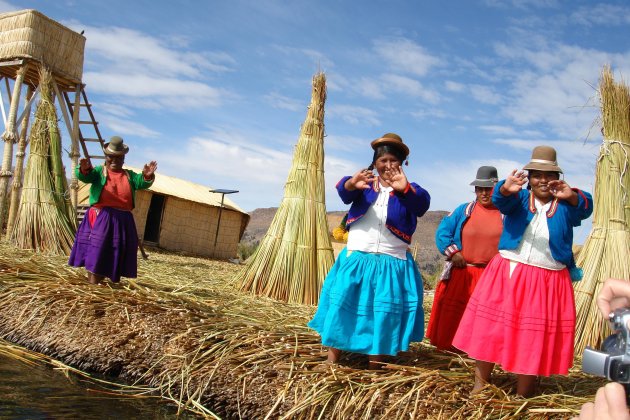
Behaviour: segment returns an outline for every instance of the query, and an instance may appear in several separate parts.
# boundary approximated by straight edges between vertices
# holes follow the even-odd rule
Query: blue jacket
[[[549,244],[552,257],[556,260],[566,265],[572,272],[572,279],[577,279],[574,272],[575,266],[572,249],[573,239],[573,227],[581,225],[581,221],[589,217],[593,210],[593,201],[591,195],[587,192],[574,188],[578,196],[578,206],[573,206],[564,200],[554,199],[547,213],[547,221],[549,232]],[[503,196],[499,189],[506,181],[502,180],[494,187],[492,200],[496,207],[505,215],[503,232],[499,242],[499,249],[512,250],[517,248],[521,242],[525,230],[536,212],[533,193],[528,190],[522,190],[517,194]]]
[[[477,202],[477,200],[459,205],[453,212],[442,219],[435,233],[435,240],[438,250],[443,254],[450,258],[454,254],[462,250],[462,245],[461,235],[463,224],[469,219]]]
[[[409,244],[417,224],[417,218],[422,216],[428,210],[430,203],[430,194],[416,183],[409,183],[404,192],[391,192],[388,203],[388,211],[386,221],[386,227],[398,238]],[[336,186],[340,197],[345,204],[351,204],[346,223],[346,228],[350,230],[352,224],[361,218],[367,211],[370,205],[375,202],[379,192],[379,181],[377,177],[369,189],[349,191],[345,189],[345,182],[352,177],[347,175],[339,181]]]

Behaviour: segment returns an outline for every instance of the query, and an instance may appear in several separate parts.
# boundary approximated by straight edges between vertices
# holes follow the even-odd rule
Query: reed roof
[[[0,14],[0,61],[8,62],[18,59],[34,60],[48,67],[62,86],[69,86],[81,82],[83,67],[85,40],[84,36],[32,9]],[[17,60],[15,65],[0,67],[3,74],[9,77],[15,77],[15,70],[22,64]],[[32,69],[26,77],[27,83],[37,85],[37,74],[36,69]]]
[[[156,172],[154,184],[148,190],[150,191],[161,194],[177,197],[186,200],[210,206],[217,207],[221,206],[221,194],[217,193],[210,193],[211,187],[206,186]],[[239,212],[250,216],[246,212],[230,199],[229,195],[225,195],[223,203],[223,208]],[[78,197],[78,203],[87,203],[89,194],[89,185],[80,182]],[[126,166],[124,167],[139,173],[142,169]]]

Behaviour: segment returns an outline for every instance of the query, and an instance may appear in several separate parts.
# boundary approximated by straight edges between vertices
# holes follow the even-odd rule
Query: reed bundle
[[[0,244],[0,337],[54,357],[58,367],[67,372],[93,378],[87,371],[110,375],[99,384],[123,395],[160,395],[186,409],[211,417],[216,414],[226,418],[323,418],[338,419],[399,418],[446,419],[569,418],[576,414],[584,402],[592,400],[596,390],[605,381],[580,374],[578,365],[567,377],[542,378],[540,396],[528,399],[516,398],[510,390],[515,382],[514,376],[495,370],[494,383],[477,396],[467,397],[473,380],[473,361],[450,353],[441,353],[425,343],[415,343],[410,351],[388,361],[381,372],[366,370],[367,358],[356,355],[343,355],[341,365],[323,370],[314,369],[326,358],[317,333],[304,326],[313,315],[313,306],[285,303],[236,291],[234,282],[237,266],[224,262],[153,252],[151,260],[139,260],[139,279],[107,287],[88,286],[83,269],[68,268],[65,258],[35,254]]]
[[[322,284],[327,273],[334,261],[334,257],[327,224],[325,201],[324,160],[323,140],[324,134],[324,107],[326,96],[326,79],[322,72],[313,77],[312,98],[302,127],[285,187],[283,199],[266,234],[255,252],[248,260],[246,266],[238,276],[241,290],[253,292],[257,294],[292,303],[317,304]]]
[[[61,141],[57,124],[58,120],[53,100],[51,73],[43,67],[40,72],[41,98],[37,106],[29,137],[30,149],[24,179],[19,209],[16,218],[15,226],[11,231],[10,241],[21,248],[29,249],[56,254],[69,254],[73,243],[76,226],[71,204],[67,192],[67,183],[61,157]]]
[[[594,199],[593,228],[577,258],[577,265],[583,267],[584,277],[575,287],[577,315],[576,326],[576,351],[579,355],[587,345],[597,347],[609,333],[607,322],[600,314],[596,302],[596,298],[604,281],[609,277],[630,280],[630,198],[630,92],[627,85],[615,82],[610,67],[606,66],[602,71],[599,89],[601,104],[601,119],[604,137],[596,164]]]

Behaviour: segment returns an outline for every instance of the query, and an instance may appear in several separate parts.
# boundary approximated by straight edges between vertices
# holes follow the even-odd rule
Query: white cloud
[[[296,57],[301,56],[306,57],[312,63],[325,70],[334,67],[334,63],[323,53],[317,50],[306,48],[299,48],[291,47],[280,45],[274,45],[273,48],[282,53],[293,61],[299,59]]]
[[[127,102],[128,106],[143,106],[168,107],[174,109],[184,109],[190,107],[219,106],[224,98],[231,96],[228,92],[212,87],[200,82],[170,78],[161,78],[144,74],[136,74],[89,72],[84,73],[84,79],[87,83],[87,89],[94,92],[130,98],[135,98],[148,100],[148,104],[139,101]]]
[[[158,137],[160,133],[136,121],[127,119],[120,118],[110,115],[105,114],[100,117],[100,122],[104,123],[108,130],[117,135],[126,136],[130,136],[146,138],[153,138]]]
[[[488,125],[483,125],[479,127],[482,130],[492,134],[503,135],[512,135],[516,134],[516,130],[511,126]]]
[[[410,114],[414,117],[421,120],[426,119],[440,118],[441,119],[447,117],[447,114],[443,110],[433,107],[429,108],[421,109],[416,111],[412,111]]]
[[[614,54],[562,44],[539,45],[539,49],[522,48],[518,45],[507,45],[497,48],[498,53],[519,68],[510,81],[510,88],[503,98],[507,101],[503,108],[503,114],[519,125],[536,126],[552,129],[555,135],[566,138],[584,138],[599,113],[599,107],[596,90],[602,64],[611,63],[622,73],[629,68],[630,52],[623,54]]]
[[[476,100],[482,103],[487,104],[495,105],[501,102],[501,96],[493,91],[489,86],[475,85],[470,85],[469,87],[472,95]]]
[[[5,0],[0,0],[0,13],[16,11],[22,9],[22,7],[16,6],[10,2],[4,1]]]
[[[559,0],[484,0],[485,4],[492,7],[503,8],[514,7],[519,9],[538,8],[558,8],[560,5]]]
[[[349,124],[356,125],[362,124],[370,126],[377,126],[381,124],[381,122],[376,111],[361,106],[343,105],[329,105],[326,112],[328,117],[341,119]]]
[[[392,70],[399,72],[411,73],[420,76],[424,76],[434,67],[441,64],[441,60],[427,52],[424,47],[406,38],[395,38],[393,39],[380,39],[374,41],[374,50]]]
[[[465,89],[465,85],[463,83],[457,82],[450,80],[449,80],[445,82],[445,87],[448,91],[455,92],[461,92]]]
[[[597,4],[590,7],[580,7],[574,12],[570,14],[569,18],[573,23],[589,26],[595,26],[604,25],[609,26],[626,25],[630,23],[630,7],[610,4]]]
[[[117,27],[100,27],[83,25],[75,20],[66,24],[77,31],[84,30],[87,38],[83,79],[87,83],[87,91],[115,96],[109,101],[119,98],[133,98],[133,101],[123,99],[129,108],[157,109],[166,107],[177,110],[218,106],[226,99],[237,96],[225,89],[210,86],[204,80],[211,74],[218,74],[232,71],[237,62],[228,54],[221,51],[195,51],[185,48],[186,40],[181,37],[174,41],[166,40],[132,29]],[[148,131],[142,130],[148,135]]]
[[[303,103],[300,101],[280,94],[276,92],[268,93],[264,98],[273,108],[284,109],[291,111],[300,111],[306,109],[307,104]]]
[[[434,90],[425,88],[421,83],[414,79],[408,77],[392,74],[386,74],[381,77],[385,85],[384,89],[390,91],[421,98],[430,103],[437,103],[439,100],[439,94]]]
[[[230,71],[236,61],[228,54],[224,52],[214,52],[202,53],[170,46],[163,40],[132,29],[117,27],[94,27],[84,26],[78,23],[71,23],[72,28],[78,31],[85,29],[85,35],[88,40],[86,44],[86,56],[88,60],[98,60],[104,71],[114,71],[120,73],[138,72],[152,74],[158,76],[201,78],[206,71],[215,72],[223,72]]]
[[[363,77],[356,83],[355,88],[359,94],[363,96],[368,98],[381,100],[386,97],[383,91],[382,83],[374,79]]]

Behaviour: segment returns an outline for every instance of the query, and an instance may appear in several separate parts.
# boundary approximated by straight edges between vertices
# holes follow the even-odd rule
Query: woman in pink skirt
[[[573,228],[591,215],[593,207],[591,195],[578,189],[573,189],[563,180],[559,179],[562,172],[556,161],[556,151],[550,146],[539,146],[533,149],[531,161],[523,168],[528,174],[515,170],[495,187],[492,199],[496,207],[505,215],[503,232],[499,242],[499,254],[491,260],[474,290],[452,344],[476,360],[475,381],[472,393],[480,391],[489,381],[495,362],[505,370],[517,374],[517,394],[526,397],[534,393],[537,376],[566,375],[573,362],[575,317],[575,306],[571,280],[579,280],[582,272],[575,265],[572,250]],[[527,190],[522,188],[528,182]]]

